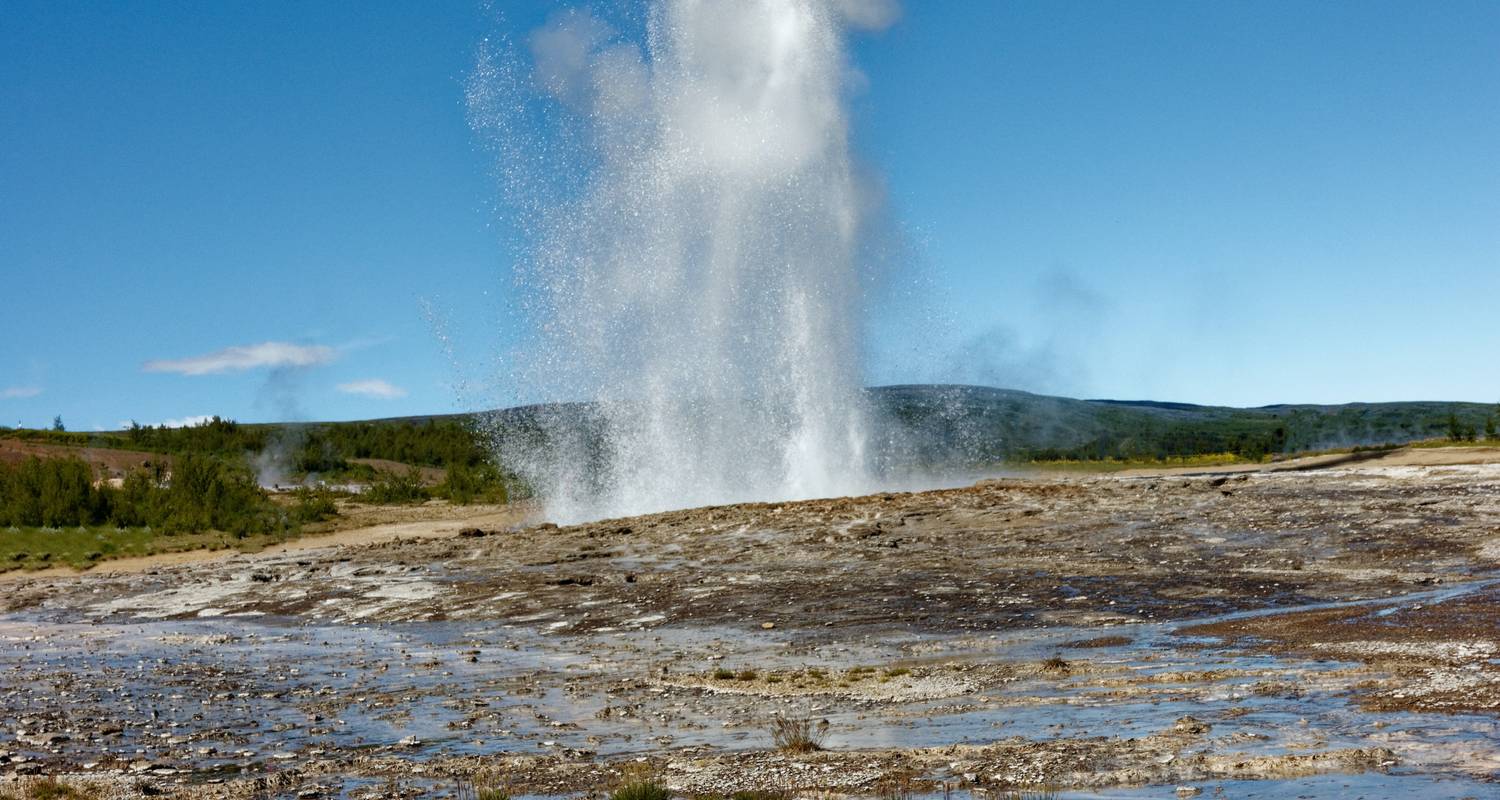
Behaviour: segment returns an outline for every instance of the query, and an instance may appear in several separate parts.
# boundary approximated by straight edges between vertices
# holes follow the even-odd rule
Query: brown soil
[[[347,460],[351,463],[367,465],[379,471],[405,475],[412,469],[416,469],[423,484],[429,486],[435,486],[443,483],[446,479],[447,469],[427,466],[415,466],[391,460],[370,458],[353,458]]]
[[[172,456],[162,454],[118,449],[79,447],[0,438],[0,462],[12,464],[21,462],[33,457],[45,459],[56,458],[79,458],[93,466],[98,471],[107,471],[109,477],[120,477],[130,471],[154,463],[170,465]]]

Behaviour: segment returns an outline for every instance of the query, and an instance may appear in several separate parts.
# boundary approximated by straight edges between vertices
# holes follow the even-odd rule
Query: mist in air
[[[893,3],[819,0],[662,0],[645,12],[643,41],[634,41],[586,10],[561,11],[523,41],[487,43],[467,92],[473,125],[495,151],[506,202],[523,239],[516,277],[531,338],[511,360],[509,380],[553,397],[595,401],[587,426],[572,417],[502,443],[505,461],[543,496],[550,518],[568,521],[743,501],[844,495],[872,489],[869,414],[862,394],[861,331],[867,284],[855,257],[866,231],[866,191],[851,160],[846,103],[856,77],[844,44],[853,31],[887,26],[897,13]]]

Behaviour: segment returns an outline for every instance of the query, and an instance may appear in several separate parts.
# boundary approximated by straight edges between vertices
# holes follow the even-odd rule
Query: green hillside
[[[1252,460],[1279,454],[1449,438],[1475,440],[1494,439],[1500,406],[1454,402],[1353,403],[1340,405],[1277,405],[1254,408],[1234,408],[1151,401],[1081,400],[987,387],[952,385],[900,385],[870,388],[866,393],[873,430],[872,450],[879,465],[897,469],[912,466],[967,466],[1019,461],[1128,459],[1145,460],[1227,453]],[[121,431],[91,433],[0,429],[0,437],[86,448],[110,448],[168,454],[196,453],[235,461],[273,454],[290,476],[318,475],[370,480],[373,470],[352,460],[375,459],[453,470],[484,471],[484,481],[501,477],[487,469],[496,453],[503,468],[508,451],[557,449],[562,438],[584,445],[560,449],[573,453],[595,450],[604,430],[595,408],[585,403],[526,406],[479,413],[340,422],[247,424],[218,419],[190,428],[134,427]]]
[[[1229,453],[1246,458],[1348,447],[1406,443],[1437,438],[1493,439],[1500,408],[1489,404],[1440,402],[1353,403],[1340,405],[1279,405],[1254,408],[1233,408],[1150,401],[1079,400],[984,387],[920,385],[878,387],[870,390],[871,403],[886,419],[892,457],[934,463],[958,461],[964,463],[1045,460],[1151,459]]]

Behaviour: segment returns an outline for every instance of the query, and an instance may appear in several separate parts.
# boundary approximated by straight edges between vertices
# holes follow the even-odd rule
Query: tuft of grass
[[[456,779],[458,800],[511,800],[511,793],[502,785],[499,775],[482,771],[464,778]]]
[[[670,800],[672,794],[670,790],[652,770],[648,765],[634,765],[623,771],[621,781],[609,795],[610,800]]]
[[[712,677],[717,680],[735,680],[736,674],[733,670],[723,667],[719,667],[712,672]]]
[[[791,717],[779,716],[771,721],[770,732],[774,745],[781,751],[795,753],[807,753],[821,750],[829,728],[829,721],[824,719],[814,722],[810,717]]]
[[[889,678],[902,677],[910,674],[911,670],[909,668],[901,667],[888,669],[884,675]]]
[[[1041,669],[1046,672],[1066,674],[1071,671],[1071,665],[1059,655],[1055,655],[1042,662]]]
[[[1028,462],[1030,466],[1051,471],[1108,472],[1137,469],[1227,466],[1231,465],[1265,463],[1269,458],[1253,458],[1234,453],[1213,453],[1157,458],[1121,458],[1101,459],[1037,458]]]
[[[757,672],[752,669],[743,669],[735,676],[737,680],[744,681],[751,681],[755,680],[757,676]]]

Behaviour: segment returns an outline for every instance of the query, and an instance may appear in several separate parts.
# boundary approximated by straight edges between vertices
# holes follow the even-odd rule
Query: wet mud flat
[[[691,510],[569,527],[470,528],[452,536],[229,558],[138,573],[10,581],[0,603],[0,793],[52,775],[107,797],[443,797],[477,776],[518,796],[599,794],[625,770],[649,768],[681,795],[724,795],[743,790],[869,796],[1035,793],[1065,797],[1255,796],[1500,797],[1500,611],[1500,466],[1374,468],[1249,475],[1012,478],[954,490]],[[776,748],[769,729],[776,718],[804,721],[822,748],[799,753]]]

